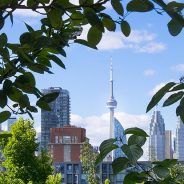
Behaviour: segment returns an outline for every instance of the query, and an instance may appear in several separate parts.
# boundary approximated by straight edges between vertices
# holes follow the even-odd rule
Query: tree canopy
[[[120,0],[100,0],[96,1],[90,0],[79,0],[77,4],[70,0],[36,0],[4,0],[0,2],[0,28],[1,32],[0,37],[0,87],[0,107],[5,110],[0,111],[0,123],[6,121],[11,115],[11,113],[18,114],[28,113],[32,119],[33,118],[32,113],[36,113],[38,107],[48,111],[51,110],[48,104],[58,96],[58,93],[54,93],[45,95],[37,88],[34,74],[38,73],[42,74],[47,73],[51,73],[52,63],[55,63],[64,69],[63,58],[67,56],[66,47],[69,47],[71,43],[78,43],[96,49],[96,46],[100,41],[103,35],[106,30],[114,32],[119,27],[125,36],[129,36],[131,32],[131,27],[126,18],[135,12],[144,13],[153,11],[161,15],[166,14],[170,17],[170,21],[168,23],[168,29],[171,35],[175,36],[179,34],[183,28],[184,24],[183,13],[184,3],[181,3],[173,1],[167,3],[162,0],[130,0],[126,3]],[[13,27],[14,17],[14,12],[21,9],[22,10],[31,10],[37,14],[41,14],[40,23],[40,27],[36,30],[26,23],[27,31],[21,34],[19,38],[19,42],[14,43],[10,42],[9,37],[4,30],[7,21],[11,21]],[[78,39],[78,36],[83,32],[83,26],[89,24],[90,28],[87,34],[87,40]],[[110,14],[106,13],[107,3],[110,3],[116,15],[112,17]],[[36,104],[32,104],[29,99],[29,95],[34,95],[37,99]],[[10,101],[14,102],[12,106],[8,105]]]

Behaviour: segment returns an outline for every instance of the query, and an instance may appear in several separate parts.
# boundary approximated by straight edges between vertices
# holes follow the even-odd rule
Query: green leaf
[[[184,104],[180,104],[176,109],[176,114],[178,117],[179,115],[182,121],[183,123],[184,121]]]
[[[19,100],[23,95],[21,91],[15,87],[11,87],[11,88],[7,94],[9,98],[13,101],[18,102]]]
[[[163,97],[168,91],[169,93],[170,88],[171,88],[177,84],[173,82],[170,82],[168,83],[157,92],[152,98],[147,107],[146,112],[150,111],[154,106],[158,104],[158,103]]]
[[[129,23],[126,21],[121,21],[121,30],[123,34],[127,37],[130,35],[131,29]]]
[[[4,19],[2,15],[0,15],[0,31],[4,26]]]
[[[140,146],[141,147],[145,144],[146,140],[147,140],[145,136],[143,136],[131,135],[128,140],[128,145],[135,145],[133,144]]]
[[[176,91],[184,89],[184,83],[181,83],[177,85],[170,90],[168,91],[171,92]]]
[[[29,32],[34,32],[34,30],[31,26],[26,23],[25,24]]]
[[[182,30],[184,26],[184,24],[179,21],[176,19],[172,19],[168,24],[168,29],[171,35],[173,36],[177,36]]]
[[[26,108],[24,107],[30,106],[30,102],[28,96],[26,95],[22,95],[18,102],[19,102],[19,104],[21,108]]]
[[[151,163],[153,164],[157,164],[157,165],[169,168],[172,167],[178,163],[177,159],[166,159],[162,161],[156,161]]]
[[[104,32],[104,27],[102,22],[99,18],[95,12],[92,8],[85,8],[84,10],[84,14],[86,18],[91,25],[91,26],[95,26],[102,32]]]
[[[3,86],[3,90],[6,92],[8,92],[12,86],[12,81],[8,79],[7,78],[4,82]]]
[[[48,59],[49,58],[62,68],[66,69],[65,68],[65,65],[63,63],[60,59],[61,58],[56,57],[58,56],[52,55],[48,55]]]
[[[126,169],[131,166],[130,162],[129,161],[126,157],[120,157],[116,159],[112,162],[113,174],[117,175],[115,174],[117,174],[121,171],[125,169]]]
[[[154,9],[154,4],[148,0],[131,0],[127,5],[127,11],[136,12],[146,12],[150,11]]]
[[[168,97],[168,99],[164,102],[163,107],[168,106],[176,102],[182,98],[184,94],[183,90],[182,92],[181,90],[180,92],[172,94],[172,95]]]
[[[153,170],[156,175],[160,178],[166,178],[169,174],[169,169],[167,167],[163,167],[163,166],[158,165],[154,167],[153,166]]]
[[[111,4],[113,8],[119,15],[123,16],[124,14],[124,10],[122,4],[120,0],[111,0]]]
[[[9,118],[10,118],[11,114],[9,111],[4,111],[0,113],[0,123],[4,122],[5,121]]]
[[[130,146],[125,144],[123,145],[122,146],[122,150],[128,158],[131,164],[132,163],[134,165],[136,165],[137,160],[143,155],[143,151],[141,147],[137,145],[130,145]]]
[[[131,184],[142,183],[146,177],[146,175],[141,173],[135,172],[131,172],[127,174],[124,179],[123,184]]]
[[[147,133],[143,130],[139,128],[135,127],[131,128],[126,129],[124,133],[127,134],[131,134],[139,136],[148,137],[149,137]]]
[[[45,102],[49,103],[55,100],[57,100],[55,99],[59,96],[59,92],[54,92],[47,94],[40,98],[41,101],[45,101]]]
[[[44,101],[38,100],[36,104],[37,106],[46,111],[51,111],[51,109],[48,103]]]
[[[24,33],[20,36],[20,42],[22,45],[27,44],[28,44],[32,45],[34,41],[33,36],[30,34],[32,33],[26,32]]]
[[[7,97],[4,91],[2,90],[0,90],[0,107],[3,108],[7,105]]]
[[[62,19],[61,18],[63,13],[61,9],[56,9],[52,8],[47,14],[50,22],[53,27],[56,28],[61,28],[62,24]]]
[[[2,139],[12,137],[12,134],[9,132],[0,132],[0,139]]]
[[[28,110],[31,112],[35,112],[34,113],[38,112],[38,109],[36,107],[32,106],[28,106],[27,109]]]
[[[118,148],[118,146],[114,144],[116,141],[116,139],[110,139],[103,141],[101,144],[99,150],[100,148],[100,153],[97,157],[96,161],[96,165],[100,163],[107,155],[109,153],[113,150]]]
[[[98,48],[95,46],[89,45],[89,43],[85,40],[79,39],[74,40],[75,43],[78,43],[91,48],[96,49]]]
[[[171,11],[176,12],[176,10],[180,11],[183,10],[184,6],[184,3],[181,3],[174,1],[170,2],[169,2],[166,7],[167,12],[168,11]]]
[[[102,37],[102,32],[96,27],[94,26],[90,28],[88,32],[87,37],[89,45],[92,45],[90,46],[95,47],[100,41]]]
[[[112,18],[104,17],[102,23],[103,21],[104,26],[108,29],[107,30],[111,31],[115,31],[116,27],[116,25],[114,21],[113,22]]]
[[[4,33],[3,32],[0,36],[0,47],[4,47],[7,43],[7,35]]]

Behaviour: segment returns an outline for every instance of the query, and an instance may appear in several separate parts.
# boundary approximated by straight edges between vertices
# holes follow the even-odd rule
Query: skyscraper
[[[176,132],[176,158],[180,161],[184,161],[184,125],[180,118],[179,118],[177,123]]]
[[[48,144],[50,140],[50,128],[53,128],[62,127],[65,125],[69,125],[70,123],[70,101],[69,92],[59,87],[52,87],[48,89],[43,89],[43,94],[47,94],[53,92],[59,92],[59,95],[56,100],[52,102],[49,104],[52,110],[50,111],[41,110],[41,146],[43,149],[47,149]]]
[[[160,111],[154,111],[153,115],[152,116],[150,125],[149,130],[149,136],[150,134],[149,141],[149,160],[152,161],[160,160],[160,161],[165,159],[165,126],[164,119],[163,119],[161,114]]]
[[[113,70],[112,63],[111,61],[110,70],[110,98],[107,102],[107,107],[109,108],[110,112],[110,123],[109,134],[109,138],[117,138],[117,140],[120,140],[115,143],[119,146],[119,148],[110,153],[107,157],[107,160],[109,160],[108,157],[112,158],[111,159],[111,160],[120,157],[124,156],[124,154],[120,148],[122,145],[126,143],[126,136],[124,134],[124,130],[121,124],[114,116],[114,110],[117,106],[117,102],[114,97],[113,90]],[[120,143],[120,141],[121,139],[122,143]]]
[[[172,131],[170,130],[165,130],[165,159],[172,159],[173,158],[172,143]]]
[[[12,126],[16,121],[17,120],[16,117],[10,117],[7,121],[7,131],[10,131],[11,124]]]

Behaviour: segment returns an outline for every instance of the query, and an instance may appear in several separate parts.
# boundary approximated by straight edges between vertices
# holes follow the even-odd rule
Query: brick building
[[[50,142],[49,147],[52,158],[54,163],[71,162],[79,162],[80,160],[80,151],[82,146],[86,139],[86,131],[84,128],[80,128],[75,126],[68,125],[61,128],[51,128],[50,131]]]

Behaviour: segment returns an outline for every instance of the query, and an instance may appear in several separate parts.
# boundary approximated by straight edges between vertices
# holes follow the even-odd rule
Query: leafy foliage
[[[49,155],[44,152],[42,152],[39,156],[35,156],[35,152],[38,148],[38,144],[35,142],[36,138],[36,132],[33,127],[33,123],[28,120],[19,119],[15,124],[11,126],[11,137],[6,137],[8,136],[3,137],[1,136],[0,142],[3,156],[5,159],[2,164],[6,169],[6,171],[1,175],[0,180],[0,181],[5,179],[3,179],[4,176],[6,180],[7,178],[7,184],[9,181],[21,181],[20,184],[24,183],[27,184],[28,182],[32,182],[32,184],[44,184],[46,181],[48,176],[52,174],[53,170],[52,166],[52,162]]]
[[[157,105],[166,94],[170,94],[170,96],[164,101],[163,106],[163,107],[172,105],[173,104],[179,101],[178,105],[176,109],[176,115],[180,117],[183,122],[184,122],[184,88],[183,77],[181,77],[179,83],[171,82],[168,83],[159,90],[152,98],[147,107],[147,112],[151,110],[155,105]]]
[[[170,18],[168,25],[168,29],[171,35],[176,36],[182,31],[184,24],[183,13],[184,3],[181,3],[173,1],[166,4],[163,0],[129,0],[126,5],[120,0],[101,0],[97,1],[89,0],[79,0],[77,4],[72,4],[73,1],[65,0],[55,0],[51,1],[47,0],[28,0],[24,4],[25,0],[5,0],[0,2],[0,28],[1,32],[0,37],[0,84],[2,85],[2,89],[0,89],[0,107],[3,108],[8,107],[10,112],[16,114],[21,114],[28,113],[32,119],[34,117],[30,114],[37,112],[38,107],[48,111],[51,110],[49,106],[49,102],[44,100],[43,95],[36,86],[35,73],[43,74],[46,73],[52,74],[51,68],[54,63],[65,70],[65,66],[63,62],[64,57],[66,57],[66,47],[69,47],[72,42],[80,44],[92,48],[97,49],[97,45],[102,38],[105,31],[114,31],[119,27],[122,32],[126,37],[130,35],[131,31],[131,26],[126,18],[136,12],[144,13],[154,11],[161,15],[164,11]],[[19,41],[15,43],[10,42],[8,35],[3,30],[9,18],[13,26],[14,18],[14,11],[22,9],[31,10],[36,14],[43,14],[40,18],[40,27],[36,29],[25,23],[27,31],[22,33],[19,38]],[[90,28],[87,35],[87,40],[78,39],[78,36],[83,32],[83,26],[89,24]],[[0,123],[7,120],[10,115],[7,111],[2,111],[0,114]],[[106,13],[106,5],[109,1],[114,11],[113,17],[109,14]],[[36,105],[29,101],[29,95],[34,95],[37,99]],[[57,96],[52,94],[49,101],[54,100]],[[13,108],[8,105],[11,100],[13,103]]]
[[[125,177],[123,183],[126,184],[147,183],[150,184],[156,183],[159,184],[178,183],[177,182],[179,183],[179,176],[182,177],[182,171],[178,176],[175,171],[175,165],[177,164],[177,160],[175,159],[170,160],[168,159],[161,161],[154,162],[147,166],[137,160],[143,155],[143,151],[142,147],[145,143],[148,136],[144,130],[134,127],[135,128],[130,128],[125,130],[125,134],[131,134],[128,140],[128,144],[124,144],[121,148],[125,155],[125,157],[120,157],[116,159],[112,162],[113,173],[116,174],[125,169],[128,173]],[[98,159],[101,158],[106,158],[104,157],[113,150],[118,148],[111,146],[114,145],[115,141],[111,139],[108,140],[105,140],[100,146],[101,148],[100,153],[97,158],[96,160],[96,164],[98,164],[104,159]],[[120,141],[122,140],[117,140]]]
[[[96,169],[95,162],[97,155],[96,151],[95,153],[92,146],[86,141],[83,145],[81,152],[80,158],[82,165],[83,171],[86,175],[87,178],[87,182],[90,184],[98,184],[98,179],[96,175]]]

